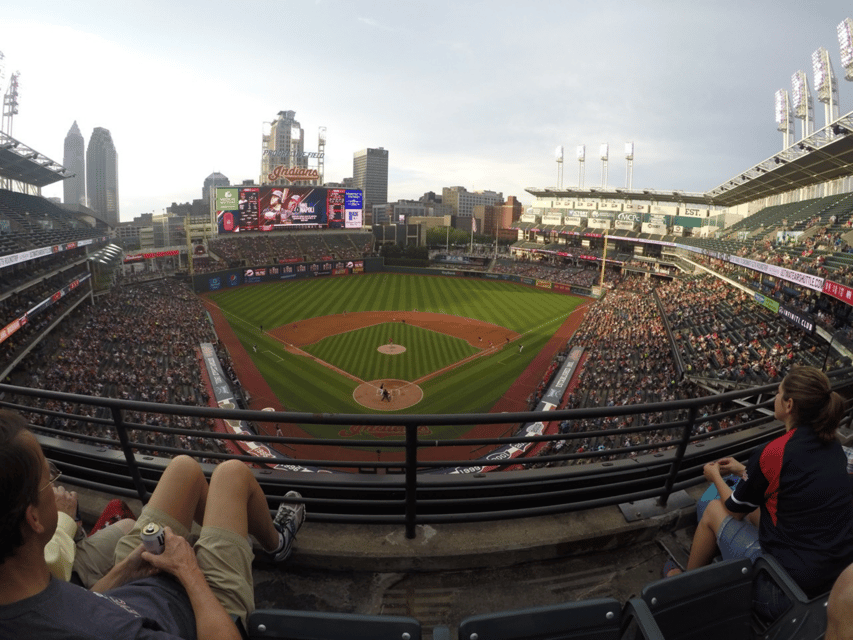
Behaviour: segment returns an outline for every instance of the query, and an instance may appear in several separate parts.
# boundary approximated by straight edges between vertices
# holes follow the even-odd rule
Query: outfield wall
[[[366,258],[359,260],[335,260],[315,262],[301,262],[261,266],[243,267],[193,276],[193,290],[198,294],[227,289],[249,284],[305,279],[309,278],[339,276],[381,272],[433,276],[461,277],[505,281],[561,293],[590,297],[594,296],[594,292],[589,288],[508,274],[445,268],[419,268],[392,266],[386,266],[382,258]]]

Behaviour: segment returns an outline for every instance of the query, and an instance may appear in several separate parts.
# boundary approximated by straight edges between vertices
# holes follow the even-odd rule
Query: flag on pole
[[[475,233],[477,232],[477,218],[472,216],[472,232]]]

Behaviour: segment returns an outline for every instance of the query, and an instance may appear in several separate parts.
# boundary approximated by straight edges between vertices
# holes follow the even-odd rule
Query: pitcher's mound
[[[401,345],[393,344],[386,344],[378,347],[378,351],[383,354],[394,355],[400,354],[406,351],[406,348]]]
[[[358,403],[372,410],[379,411],[385,410],[389,411],[403,409],[413,406],[423,399],[423,391],[419,386],[402,380],[379,379],[363,383],[354,390],[353,397]],[[387,393],[383,400],[383,388]]]

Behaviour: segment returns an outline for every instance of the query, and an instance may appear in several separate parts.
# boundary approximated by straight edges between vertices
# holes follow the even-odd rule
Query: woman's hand
[[[719,470],[722,475],[729,475],[731,474],[743,477],[746,469],[745,466],[733,458],[729,457],[725,457],[717,461],[719,466]]]

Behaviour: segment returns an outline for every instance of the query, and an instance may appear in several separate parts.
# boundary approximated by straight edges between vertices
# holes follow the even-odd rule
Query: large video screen
[[[216,189],[216,205],[217,221],[220,234],[250,231],[271,231],[291,229],[360,229],[363,225],[363,195],[361,190],[318,187],[284,187],[280,186],[250,187],[235,186]]]

